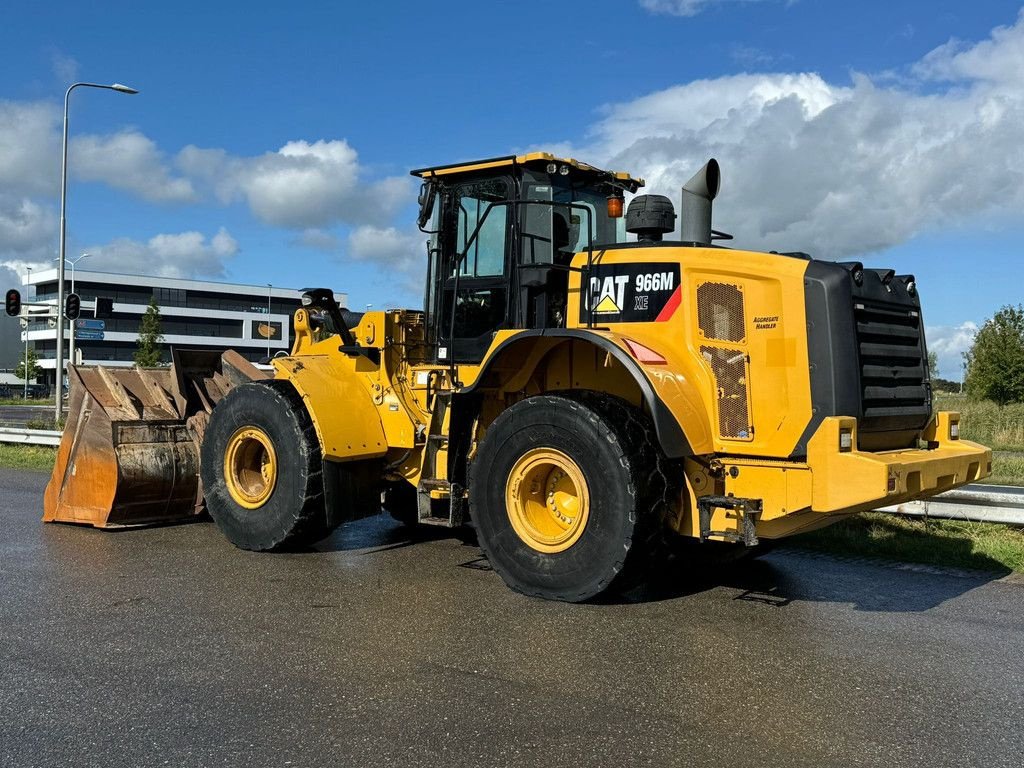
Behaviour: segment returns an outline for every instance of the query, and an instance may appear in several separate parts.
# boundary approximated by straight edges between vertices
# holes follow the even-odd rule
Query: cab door
[[[497,330],[509,327],[511,241],[510,232],[512,207],[506,204],[512,197],[513,183],[510,178],[501,176],[461,183],[452,190],[446,228],[446,274],[443,278],[441,324],[438,330],[438,358],[439,362],[476,363],[481,361]]]

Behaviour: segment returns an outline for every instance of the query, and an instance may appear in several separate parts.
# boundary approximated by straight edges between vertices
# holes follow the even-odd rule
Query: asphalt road
[[[443,536],[411,538],[385,517],[369,519],[341,530],[312,553],[264,556],[233,549],[210,523],[115,533],[39,524],[44,474],[0,470],[0,765],[7,766],[719,766],[1021,766],[1024,747],[1024,581],[1011,577],[831,558],[785,550],[715,577],[693,578],[665,595],[579,607],[528,599],[512,593],[482,564],[477,547]]]

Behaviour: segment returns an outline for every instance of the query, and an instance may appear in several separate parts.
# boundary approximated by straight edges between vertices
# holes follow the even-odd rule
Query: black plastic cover
[[[917,288],[907,289],[913,280],[896,277],[891,269],[861,269],[859,262],[841,264],[811,259],[805,274],[805,299],[812,407],[812,417],[792,456],[806,456],[807,442],[827,416],[855,416],[858,420],[858,447],[862,450],[883,450],[913,447],[932,415],[932,401],[923,322]]]

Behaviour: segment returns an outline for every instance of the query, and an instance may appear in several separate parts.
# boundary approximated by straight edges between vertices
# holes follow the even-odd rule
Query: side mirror
[[[418,197],[419,213],[417,221],[418,227],[423,230],[432,215],[437,192],[437,184],[432,181],[425,181],[421,186]]]

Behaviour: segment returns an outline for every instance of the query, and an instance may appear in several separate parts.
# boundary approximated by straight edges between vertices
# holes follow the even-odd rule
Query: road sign
[[[103,340],[105,335],[102,330],[86,329],[76,330],[76,338],[79,340]]]
[[[74,326],[78,329],[101,330],[99,331],[105,330],[105,320],[78,319]]]

